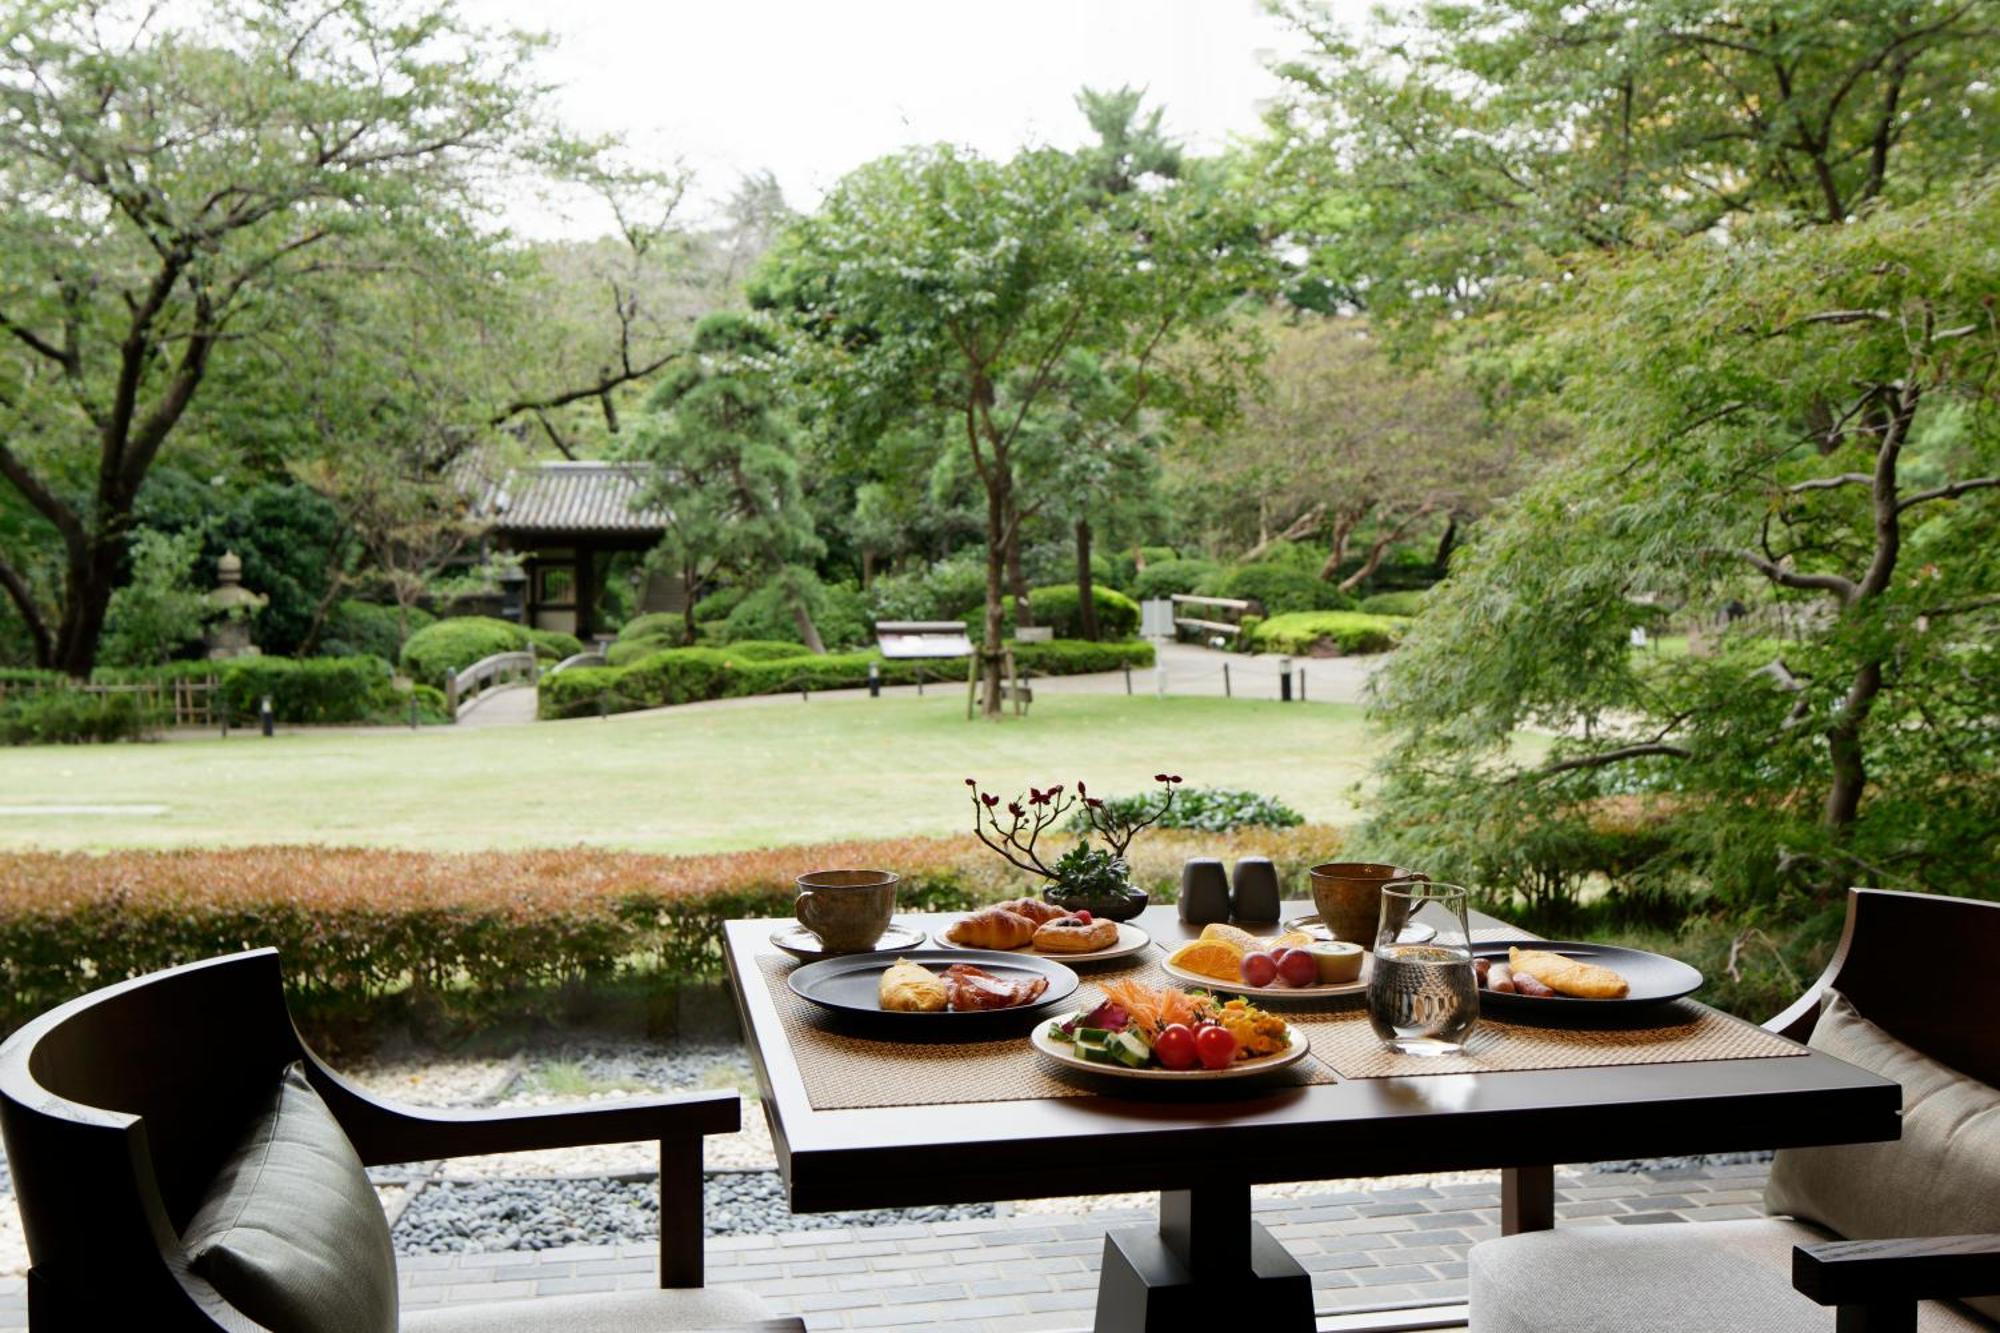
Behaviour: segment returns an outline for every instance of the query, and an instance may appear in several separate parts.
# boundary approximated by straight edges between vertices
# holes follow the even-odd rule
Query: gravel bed
[[[599,1178],[450,1181],[430,1184],[407,1203],[392,1232],[398,1253],[487,1253],[652,1240],[659,1235],[658,1182]],[[993,1217],[996,1211],[991,1204],[797,1215],[788,1212],[781,1180],[774,1171],[713,1173],[705,1178],[706,1233],[712,1236],[849,1228]]]
[[[1738,1152],[1701,1155],[1613,1161],[1583,1164],[1576,1168],[1596,1173],[1617,1174],[1681,1170],[1693,1168],[1767,1164],[1773,1160],[1773,1152],[1768,1149]]]

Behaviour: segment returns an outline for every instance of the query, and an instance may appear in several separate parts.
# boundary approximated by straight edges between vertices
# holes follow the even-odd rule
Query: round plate
[[[1281,923],[1284,930],[1289,931],[1295,930],[1305,933],[1322,942],[1331,942],[1334,937],[1317,913],[1289,919]],[[1417,923],[1405,927],[1398,939],[1398,943],[1424,943],[1436,937],[1436,928],[1424,923]]]
[[[817,936],[802,925],[793,923],[774,931],[769,938],[773,945],[791,956],[808,962],[843,956],[858,956],[829,951]],[[925,937],[922,931],[893,922],[867,953],[900,950],[923,945]]]
[[[1181,968],[1163,959],[1161,965],[1168,976],[1187,986],[1227,994],[1241,996],[1261,1002],[1304,1001],[1365,993],[1372,966],[1373,955],[1364,951],[1362,970],[1358,978],[1353,982],[1314,985],[1307,987],[1292,987],[1279,982],[1263,987],[1252,986],[1242,981],[1223,981]]]
[[[1086,1061],[1075,1055],[1071,1045],[1049,1037],[1049,1025],[1067,1023],[1078,1011],[1070,1011],[1036,1024],[1029,1037],[1034,1048],[1059,1064],[1090,1073],[1135,1080],[1170,1082],[1210,1081],[1254,1077],[1285,1068],[1301,1059],[1309,1052],[1307,1036],[1294,1025],[1286,1025],[1290,1044],[1285,1050],[1271,1055],[1235,1062],[1225,1069],[1211,1070],[1204,1068],[1180,1071],[1157,1068],[1134,1069],[1120,1064],[1102,1064]]]
[[[1065,963],[1092,962],[1126,957],[1141,951],[1151,943],[1150,935],[1138,927],[1122,922],[1117,924],[1118,937],[1114,944],[1103,949],[1077,953],[1063,953],[1039,950],[1031,944],[1016,950],[1003,951],[1009,956],[1046,958]],[[936,947],[963,953],[973,951],[970,946],[959,945],[945,938],[944,928],[932,934],[932,942]]]
[[[1631,1012],[1634,1008],[1657,1004],[1688,995],[1703,985],[1703,975],[1691,965],[1661,955],[1605,944],[1524,939],[1512,941],[1474,942],[1470,948],[1474,957],[1506,962],[1510,946],[1551,952],[1609,968],[1624,976],[1630,987],[1627,997],[1616,999],[1590,999],[1564,996],[1540,997],[1495,992],[1482,988],[1479,993],[1482,1012],[1523,1016],[1580,1016]]]
[[[831,958],[796,968],[787,979],[790,989],[801,998],[842,1016],[895,1026],[902,1031],[921,1030],[962,1034],[970,1029],[1043,1012],[1073,995],[1080,981],[1071,969],[1044,958],[994,951],[948,950],[921,948]],[[900,959],[924,966],[941,975],[951,964],[973,965],[1003,980],[1023,980],[1038,976],[1048,979],[1048,986],[1034,1002],[1013,1008],[960,1013],[948,1010],[925,1013],[882,1010],[879,1001],[880,974]]]

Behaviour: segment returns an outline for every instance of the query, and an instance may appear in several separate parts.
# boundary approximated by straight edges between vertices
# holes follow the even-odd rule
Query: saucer
[[[924,932],[893,922],[874,944],[855,951],[836,951],[827,949],[818,936],[799,923],[791,923],[773,932],[769,939],[773,945],[796,958],[806,961],[812,961],[840,956],[850,953],[882,952],[908,950],[923,945],[926,939]]]
[[[1286,920],[1281,924],[1285,930],[1298,930],[1322,941],[1331,941],[1333,936],[1318,914],[1311,914]],[[1436,929],[1427,924],[1417,923],[1406,927],[1399,938],[1400,943],[1422,943],[1436,937]],[[1364,943],[1364,948],[1370,947]]]

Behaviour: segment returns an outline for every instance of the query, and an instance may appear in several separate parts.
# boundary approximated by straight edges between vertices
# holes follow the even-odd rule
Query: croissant
[[[946,939],[965,947],[1006,950],[1020,948],[1032,940],[1037,928],[1036,923],[1017,913],[1002,907],[990,907],[974,913],[955,923],[946,932]]]
[[[995,904],[999,909],[1012,912],[1025,918],[1038,927],[1056,919],[1071,915],[1066,910],[1042,900],[1031,898],[1022,898]]]

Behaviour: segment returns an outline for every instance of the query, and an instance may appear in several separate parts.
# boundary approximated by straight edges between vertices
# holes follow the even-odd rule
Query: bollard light
[[[268,694],[260,699],[259,715],[261,732],[264,737],[274,737],[275,719],[272,700]]]
[[[1279,658],[1279,665],[1280,700],[1288,702],[1292,700],[1292,659],[1288,656]]]
[[[880,664],[871,660],[868,666],[868,685],[870,698],[879,698],[881,689]]]

